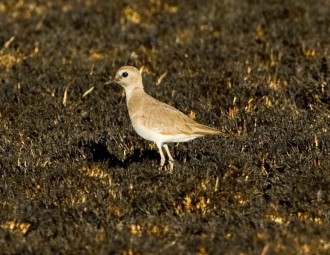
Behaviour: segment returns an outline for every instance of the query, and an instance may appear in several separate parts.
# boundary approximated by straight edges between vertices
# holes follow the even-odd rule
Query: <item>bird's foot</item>
[[[174,166],[174,162],[173,160],[169,160],[168,162],[169,163],[165,165],[165,164],[166,163],[161,161],[159,168],[159,171],[165,170],[164,169],[170,173],[174,172],[173,171]]]
[[[169,172],[172,173],[173,171],[174,165],[174,161],[175,160],[171,159],[169,161]]]

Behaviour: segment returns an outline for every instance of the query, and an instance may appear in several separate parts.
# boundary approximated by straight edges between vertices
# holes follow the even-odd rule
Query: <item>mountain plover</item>
[[[117,72],[114,80],[107,82],[107,84],[113,82],[119,84],[125,89],[128,111],[133,127],[138,134],[145,139],[156,143],[161,157],[160,164],[161,168],[164,166],[165,158],[162,147],[164,147],[169,159],[169,164],[172,172],[173,168],[173,158],[171,155],[167,144],[173,142],[186,142],[205,135],[214,135],[222,133],[221,131],[198,123],[193,120],[178,110],[171,106],[157,100],[145,92],[143,86],[142,77],[138,69],[132,66],[122,66]]]

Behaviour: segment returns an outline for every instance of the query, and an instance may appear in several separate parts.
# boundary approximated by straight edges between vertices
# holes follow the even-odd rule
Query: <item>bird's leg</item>
[[[169,158],[170,169],[171,173],[173,171],[174,161],[173,157],[171,155],[167,144],[163,145],[163,147],[164,147]]]
[[[165,162],[165,158],[164,154],[162,150],[162,145],[161,144],[157,144],[158,150],[159,148],[159,153],[161,158],[160,163],[160,168],[162,168],[164,166]]]

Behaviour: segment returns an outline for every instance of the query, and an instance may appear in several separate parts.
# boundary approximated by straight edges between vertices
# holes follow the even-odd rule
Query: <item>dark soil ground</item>
[[[0,1],[0,254],[280,254],[330,254],[330,1],[260,1],[256,0],[166,1],[157,0],[131,1],[64,0],[50,1],[24,0],[16,1]],[[170,147],[176,161],[173,173],[158,169],[159,157],[156,146],[140,138],[130,126],[123,89],[116,85],[101,85],[113,76],[119,67],[126,64],[144,68],[143,74],[146,92],[192,116],[201,123],[221,129],[232,136],[207,137]],[[84,92],[94,86],[94,90],[84,97]]]

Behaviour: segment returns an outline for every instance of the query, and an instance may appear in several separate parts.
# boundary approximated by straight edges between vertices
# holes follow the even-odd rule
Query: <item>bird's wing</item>
[[[171,106],[159,101],[148,95],[145,99],[144,106],[140,110],[139,119],[141,124],[149,128],[161,133],[165,135],[184,134],[189,135],[196,135],[217,134],[221,133],[219,130],[209,127],[203,125],[196,122],[178,110]]]

